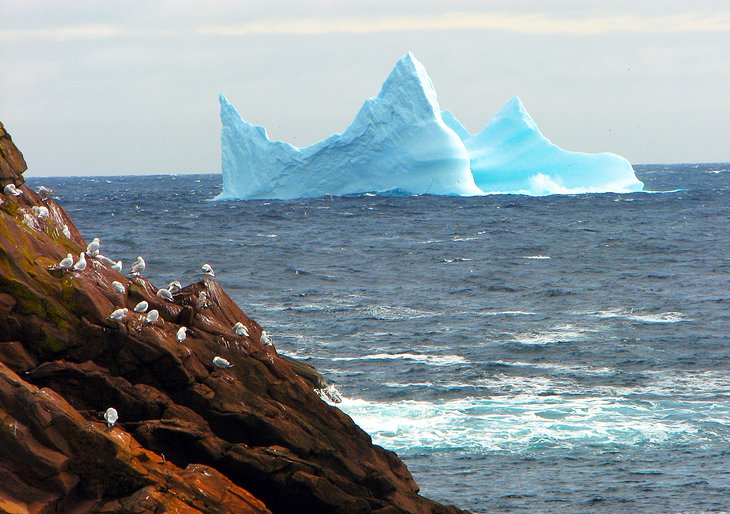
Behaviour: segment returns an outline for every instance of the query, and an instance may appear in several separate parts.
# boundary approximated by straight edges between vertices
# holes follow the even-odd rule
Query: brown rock
[[[395,454],[372,444],[371,438],[340,410],[323,402],[314,390],[324,379],[312,368],[280,357],[274,347],[261,345],[261,326],[246,316],[216,282],[206,279],[178,291],[170,303],[156,296],[157,288],[140,276],[131,280],[92,258],[83,272],[59,270],[57,264],[68,252],[76,256],[87,246],[65,212],[51,199],[43,201],[25,186],[23,194],[0,203],[0,441],[0,510],[44,512],[269,512],[293,513],[358,512],[460,512],[423,498],[406,467]],[[141,299],[160,311],[160,319],[152,326],[131,310]],[[120,412],[114,428],[106,429],[101,416],[112,405]],[[43,220],[32,219],[32,205],[47,205],[51,215]],[[109,313],[125,306],[131,311],[122,322],[109,319]],[[250,337],[236,337],[231,328],[239,320],[248,328]],[[212,365],[215,356],[222,356],[235,366],[227,370]],[[181,324],[189,328],[186,340],[179,344],[175,335]],[[129,292],[123,295],[110,288],[114,279],[126,285]],[[61,233],[64,223],[72,233],[70,239]]]
[[[25,181],[21,174],[28,168],[22,154],[17,148],[13,142],[11,136],[6,132],[2,123],[0,121],[0,189],[11,182],[18,186],[22,185]]]

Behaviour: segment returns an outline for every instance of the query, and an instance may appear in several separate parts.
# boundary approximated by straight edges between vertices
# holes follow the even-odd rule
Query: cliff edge
[[[61,206],[47,194],[40,195],[23,185],[24,159],[0,123],[0,181],[17,185],[17,194],[7,190],[0,195],[0,475],[0,512],[270,512],[293,513],[376,512],[453,513],[462,511],[423,498],[406,467],[395,454],[380,447],[345,414],[321,400],[313,388],[311,375],[278,354],[274,346],[261,344],[261,326],[246,316],[215,281],[206,279],[175,292],[169,302],[156,294],[158,289],[141,276],[127,277],[97,257],[88,256],[85,269],[64,269],[58,265],[70,253],[75,263],[88,246]],[[143,300],[160,313],[158,321],[148,322],[132,309]],[[119,420],[111,426],[103,418],[109,406],[118,410]],[[231,327],[240,321],[246,328],[249,336],[236,335]],[[130,309],[119,321],[109,317],[113,310]],[[233,364],[226,368],[212,364],[215,356]],[[179,343],[177,333],[181,326],[187,327],[187,336]],[[116,281],[124,287],[124,293],[111,284]]]

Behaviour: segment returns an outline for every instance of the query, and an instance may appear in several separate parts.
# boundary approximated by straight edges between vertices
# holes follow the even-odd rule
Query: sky
[[[471,132],[478,132],[510,97],[518,94],[543,133],[558,145],[570,150],[619,153],[633,163],[730,162],[730,1],[519,0],[465,1],[402,0],[216,1],[164,1],[0,0],[0,118],[29,162],[28,176],[220,173],[220,125],[217,95],[223,91],[245,119],[267,128],[270,137],[303,147],[347,128],[366,97],[375,96],[397,59],[411,50],[429,71],[442,108],[450,108]]]

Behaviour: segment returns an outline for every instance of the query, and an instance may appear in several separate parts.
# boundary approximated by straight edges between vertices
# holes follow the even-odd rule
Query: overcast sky
[[[472,133],[478,131],[511,95],[519,95],[545,135],[563,148],[590,152],[609,151],[622,155],[634,163],[730,161],[730,1],[621,0],[531,1],[282,1],[160,1],[0,0],[0,118],[28,160],[30,176],[220,172],[218,93],[222,90],[246,120],[265,126],[271,137],[303,146],[345,129],[366,97],[374,96],[397,59],[410,50],[427,67],[443,108],[450,108]]]

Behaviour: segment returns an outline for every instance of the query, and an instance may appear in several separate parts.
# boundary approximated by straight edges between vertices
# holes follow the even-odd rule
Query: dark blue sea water
[[[478,512],[510,511],[549,512],[691,512],[730,509],[730,164],[637,166],[637,174],[654,193],[530,197],[506,195],[471,198],[437,197],[361,197],[276,201],[209,202],[220,190],[220,175],[30,179],[31,184],[51,186],[86,238],[101,237],[103,253],[129,265],[138,254],[146,257],[148,278],[160,286],[174,279],[192,282],[204,261],[213,265],[219,281],[240,305],[274,336],[279,351],[311,362],[335,382],[346,400],[339,406],[371,434],[377,443],[394,450],[405,460],[426,496]]]

